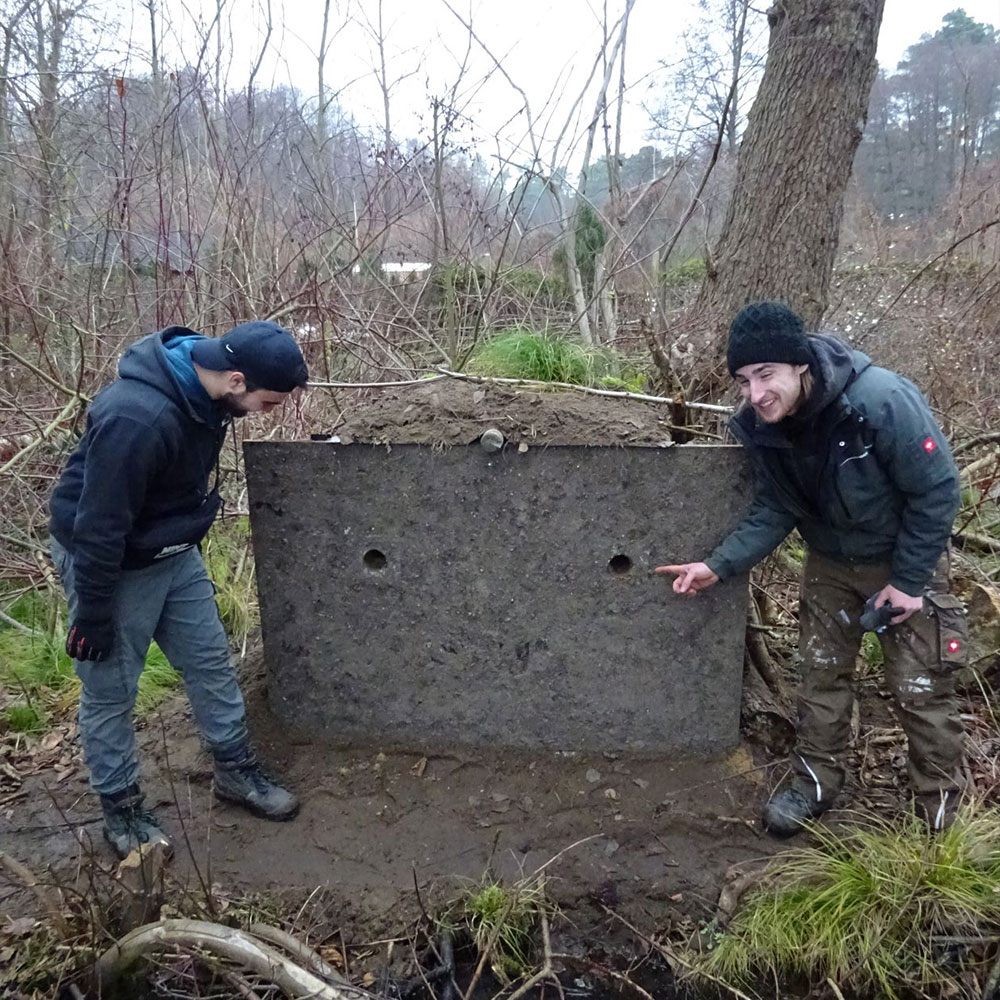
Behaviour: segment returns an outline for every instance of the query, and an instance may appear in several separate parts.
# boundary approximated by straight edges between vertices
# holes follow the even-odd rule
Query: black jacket
[[[108,618],[121,570],[145,566],[170,553],[173,546],[184,547],[201,541],[220,507],[217,491],[209,487],[229,420],[220,408],[216,420],[197,413],[185,395],[165,356],[164,345],[176,337],[193,335],[186,327],[171,327],[138,340],[121,358],[118,379],[98,394],[88,412],[85,433],[66,466],[50,500],[50,533],[72,554],[79,618]]]
[[[797,526],[808,547],[839,561],[870,563],[891,560],[891,584],[911,596],[918,596],[929,581],[947,543],[960,502],[958,472],[946,440],[924,397],[908,379],[873,365],[868,357],[828,335],[810,337],[816,358],[816,388],[801,412],[774,425],[762,423],[748,404],[740,408],[729,423],[734,434],[752,455],[756,485],[754,501],[746,517],[705,561],[722,579],[745,571],[768,554]]]

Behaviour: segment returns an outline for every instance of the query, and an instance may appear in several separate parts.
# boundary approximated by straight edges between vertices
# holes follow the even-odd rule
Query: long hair
[[[801,374],[800,379],[801,390],[800,405],[804,404],[809,398],[816,384],[816,380],[810,366],[806,371]]]

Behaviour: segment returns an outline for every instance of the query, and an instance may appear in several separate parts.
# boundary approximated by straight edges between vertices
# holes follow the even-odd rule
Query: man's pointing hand
[[[691,563],[656,567],[655,572],[662,575],[671,574],[675,576],[672,586],[674,593],[694,596],[700,591],[709,588],[720,579],[704,562]]]

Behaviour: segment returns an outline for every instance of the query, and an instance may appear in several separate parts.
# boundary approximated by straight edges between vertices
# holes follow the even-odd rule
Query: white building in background
[[[397,262],[389,261],[380,263],[379,268],[384,275],[404,277],[424,273],[432,267],[431,263],[418,261],[407,261]],[[356,275],[362,272],[362,263],[356,263],[352,269],[352,273]]]

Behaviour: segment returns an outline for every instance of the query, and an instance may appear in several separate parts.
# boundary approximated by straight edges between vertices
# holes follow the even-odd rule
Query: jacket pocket
[[[950,673],[966,666],[968,662],[968,630],[964,608],[960,600],[953,595],[944,593],[928,593],[925,598],[930,606],[929,610],[935,621],[938,647],[937,656],[937,666],[942,673]]]
[[[131,533],[127,541],[129,549],[153,552],[170,545],[187,544],[197,544],[204,538],[215,520],[222,503],[218,489],[214,489],[202,499],[202,503],[195,509],[156,517],[151,523],[139,530]]]

